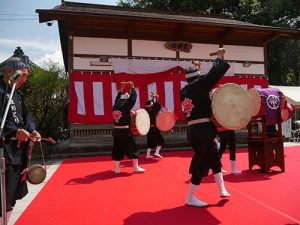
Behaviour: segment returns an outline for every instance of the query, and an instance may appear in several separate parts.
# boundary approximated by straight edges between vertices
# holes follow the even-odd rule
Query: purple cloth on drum
[[[264,105],[264,109],[266,120],[266,124],[270,125],[280,123],[281,121],[280,106],[282,93],[277,89],[275,88],[266,88],[262,89],[257,89],[257,90],[262,98],[263,103]]]

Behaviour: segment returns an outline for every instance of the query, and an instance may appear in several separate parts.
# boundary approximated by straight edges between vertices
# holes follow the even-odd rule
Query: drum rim
[[[144,109],[141,108],[141,109],[136,110],[137,112],[136,116],[135,121],[136,128],[140,135],[145,135],[149,132],[150,128],[150,118],[148,112]],[[146,118],[147,118],[145,122],[145,118],[142,119],[144,119],[143,122],[144,126],[146,122],[147,123],[149,124],[148,128],[145,128],[147,129],[143,131],[142,129],[141,131],[141,127],[137,126],[137,119],[139,115],[143,115],[141,114],[147,115]],[[139,113],[143,112],[142,113],[142,114]]]
[[[176,121],[175,117],[174,112],[168,111],[164,111],[166,112],[161,112],[157,115],[156,120],[156,125],[159,130],[163,131],[167,131],[171,130],[174,126],[176,122]],[[164,129],[158,124],[159,118],[161,118],[163,114],[168,114],[172,115],[173,119],[172,127],[171,124],[169,127],[171,128],[165,129]]]
[[[217,122],[222,126],[227,129],[232,130],[238,130],[243,128],[247,126],[247,124],[251,121],[253,108],[252,104],[252,100],[250,94],[243,88],[239,85],[234,83],[227,83],[218,88],[214,91],[214,92],[212,96],[211,105],[212,110],[212,114]],[[217,117],[213,109],[217,109],[216,108],[214,105],[215,102],[219,92],[224,88],[229,87],[227,86],[232,86],[237,88],[243,92],[240,93],[242,93],[246,96],[248,96],[249,97],[245,99],[249,99],[249,104],[247,104],[250,108],[249,112],[249,116],[248,120],[245,120],[245,122],[240,124],[239,126],[231,126],[227,124],[224,124],[220,119],[218,115]]]

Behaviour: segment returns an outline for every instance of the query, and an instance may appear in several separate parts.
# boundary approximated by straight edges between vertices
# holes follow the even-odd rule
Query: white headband
[[[149,102],[151,103],[145,106],[147,107],[151,107],[149,106],[153,105],[153,102]]]

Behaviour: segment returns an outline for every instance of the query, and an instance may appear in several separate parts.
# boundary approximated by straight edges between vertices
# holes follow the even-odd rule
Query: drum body
[[[236,84],[232,83],[227,83],[216,89],[212,94],[212,121],[214,122],[218,129],[233,130],[238,130],[246,126],[251,121],[253,110],[252,101],[250,95],[240,86]]]
[[[28,171],[27,178],[28,182],[32,184],[39,184],[43,182],[45,180],[46,176],[46,171],[45,167],[39,164],[35,164],[30,166]]]
[[[131,118],[130,129],[133,135],[135,136],[142,135],[146,135],[148,132],[150,128],[150,118],[146,110],[142,109],[137,109],[139,110],[133,110],[134,114],[131,114]]]
[[[163,109],[157,114],[156,119],[156,124],[157,128],[161,131],[168,131],[172,129],[175,125],[176,121],[176,117],[173,112],[169,111],[165,108],[161,108]]]
[[[252,115],[255,116],[265,116],[267,125],[268,124],[275,124],[286,120],[289,116],[289,112],[285,110],[287,108],[282,106],[283,102],[283,95],[278,89],[274,88],[268,88],[256,89],[252,88],[248,90],[248,92],[252,98],[253,106],[254,110]]]
[[[281,102],[281,116],[282,122],[284,122],[292,118],[297,110],[297,109],[293,104],[289,103],[285,100],[286,101]]]

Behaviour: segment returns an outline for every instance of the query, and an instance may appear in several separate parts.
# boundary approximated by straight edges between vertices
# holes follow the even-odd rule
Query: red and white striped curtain
[[[133,81],[138,95],[134,109],[144,108],[145,104],[149,97],[150,92],[153,91],[158,93],[160,97],[160,103],[171,111],[173,111],[179,120],[184,120],[184,116],[182,112],[182,108],[180,100],[180,89],[186,85],[186,81],[183,73],[183,69],[179,67],[176,67],[163,72],[147,74],[134,74],[122,73],[110,74],[73,71],[70,76],[69,122],[75,123],[92,124],[109,124],[113,123],[112,114],[112,108],[119,85],[121,81]],[[258,88],[264,88],[268,87],[267,79],[254,77],[224,76],[220,82],[221,83],[235,83],[243,86],[246,90],[253,87]]]

